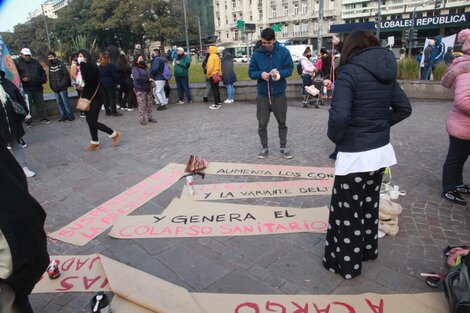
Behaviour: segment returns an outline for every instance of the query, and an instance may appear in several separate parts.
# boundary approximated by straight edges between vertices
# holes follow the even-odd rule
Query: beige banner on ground
[[[179,200],[175,199],[165,211],[160,215],[125,216],[118,219],[109,233],[110,236],[121,239],[148,238],[175,238],[198,237],[235,236],[246,236],[291,233],[308,232],[325,233],[327,228],[329,212],[326,207],[300,209],[296,208],[285,208],[231,204],[209,203],[205,202],[195,205],[199,202]]]
[[[51,260],[56,260],[57,262],[60,273],[59,277],[55,279],[50,279],[47,273],[44,273],[41,279],[36,285],[32,293],[77,292],[81,292],[92,291],[96,292],[101,290],[106,291],[110,290],[106,274],[105,274],[99,254],[94,255],[82,255],[60,256],[51,256]]]
[[[185,165],[171,163],[162,169],[146,179],[90,211],[61,229],[50,234],[52,238],[76,245],[83,246],[113,225],[115,221],[118,217],[127,215],[134,211],[142,205],[167,189],[180,179],[184,173]]]
[[[368,293],[357,295],[257,295],[189,293],[186,289],[101,255],[99,255],[104,273],[108,280],[110,288],[115,295],[111,306],[114,313],[257,313],[277,312],[290,313],[430,313],[440,313],[449,312],[443,292],[410,294],[382,294]],[[37,288],[32,292],[55,292],[54,288],[41,290]],[[80,259],[94,259],[96,255],[89,256],[74,256]],[[74,267],[72,266],[69,274],[73,276]],[[68,289],[63,292],[79,291],[78,290]],[[79,276],[78,272],[75,276]]]
[[[257,164],[235,163],[213,162],[209,162],[207,168],[203,171],[207,174],[228,175],[257,176],[291,178],[326,179],[334,179],[334,168],[326,167],[309,167],[297,166],[279,165]]]
[[[320,195],[327,195],[331,194],[333,184],[333,180],[290,180],[286,181],[260,182],[231,183],[198,185],[193,185],[194,195],[189,195],[188,187],[185,186],[181,195],[181,199],[189,199],[198,201],[205,200],[221,200],[242,199],[261,198],[286,197]]]

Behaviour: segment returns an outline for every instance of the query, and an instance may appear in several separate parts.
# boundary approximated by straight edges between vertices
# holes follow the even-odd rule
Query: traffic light
[[[413,29],[413,34],[412,32],[413,39],[417,39],[418,37],[418,30],[417,29]]]
[[[435,2],[435,9],[440,9],[442,5],[442,0],[434,0]]]
[[[410,38],[410,29],[406,29],[408,30],[405,30],[405,40],[409,40]]]

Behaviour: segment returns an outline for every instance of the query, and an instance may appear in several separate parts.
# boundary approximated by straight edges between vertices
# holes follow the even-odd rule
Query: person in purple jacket
[[[132,74],[134,85],[134,90],[136,95],[138,106],[140,122],[141,125],[147,125],[150,121],[150,123],[154,123],[158,122],[152,117],[152,111],[153,99],[151,91],[151,82],[153,80],[150,75],[145,59],[143,55],[139,55],[134,59],[134,63],[132,69]]]

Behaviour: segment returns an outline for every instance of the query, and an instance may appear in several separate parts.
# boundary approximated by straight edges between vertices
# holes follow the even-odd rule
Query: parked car
[[[233,58],[234,63],[235,62],[238,63],[246,63],[248,62],[248,58],[247,55],[240,55]]]

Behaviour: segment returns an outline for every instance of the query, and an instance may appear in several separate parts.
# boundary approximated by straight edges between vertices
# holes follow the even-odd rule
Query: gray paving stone
[[[420,271],[446,272],[442,250],[448,245],[470,243],[470,213],[468,209],[445,201],[440,197],[442,168],[448,147],[448,137],[445,131],[445,121],[451,102],[413,101],[413,116],[392,128],[391,139],[399,164],[392,167],[392,183],[407,191],[407,195],[397,200],[405,207],[399,219],[400,231],[397,236],[379,239],[379,259],[364,264],[362,276],[347,281],[321,267],[325,234],[292,234],[272,236],[118,240],[108,237],[106,232],[82,247],[59,242],[47,242],[50,254],[87,254],[99,252],[194,291],[258,293],[317,294],[346,294],[366,292],[403,293],[432,291],[419,276]],[[159,123],[146,127],[138,125],[138,112],[126,112],[119,118],[101,116],[100,121],[123,132],[122,146],[113,148],[106,135],[100,133],[101,151],[89,153],[82,150],[90,141],[86,121],[78,118],[74,123],[42,125],[37,123],[26,133],[28,165],[39,174],[28,181],[30,190],[47,211],[46,231],[55,231],[107,200],[148,177],[171,162],[185,163],[193,153],[212,161],[327,167],[335,165],[328,157],[335,147],[326,137],[328,108],[303,109],[300,102],[290,101],[287,119],[289,147],[295,158],[288,161],[280,157],[277,125],[273,116],[268,127],[269,145],[272,152],[267,160],[257,160],[260,145],[257,133],[256,106],[251,102],[237,102],[213,113],[205,104],[170,105],[168,110],[154,113]],[[88,303],[92,293],[77,293],[72,296],[55,294],[31,295],[34,312],[46,313],[61,312],[89,312]],[[329,205],[330,196],[233,200],[232,203],[303,208]],[[133,215],[161,213],[173,199],[181,194],[184,180],[176,184],[135,211]],[[276,181],[281,179],[240,176],[209,176],[202,180],[197,178],[195,184],[235,182]],[[464,178],[470,178],[470,171],[468,165],[464,169]]]

